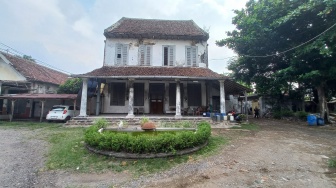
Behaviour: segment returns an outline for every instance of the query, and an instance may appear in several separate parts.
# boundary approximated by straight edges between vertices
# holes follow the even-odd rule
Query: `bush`
[[[294,116],[294,112],[289,110],[283,110],[282,112],[281,110],[281,115],[284,117],[293,117]]]
[[[279,111],[274,111],[273,114],[273,118],[276,119],[281,119],[283,117],[292,117],[294,116],[294,112],[289,110],[277,110]]]
[[[98,118],[100,119],[95,120],[94,125],[98,127],[99,129],[102,128],[106,128],[108,124],[108,121],[107,120],[103,118]]]
[[[281,111],[274,111],[273,114],[273,118],[276,119],[281,119],[282,118],[282,114]]]
[[[175,132],[175,134],[168,132],[160,134],[154,136],[145,134],[141,134],[137,136],[133,136],[127,133],[119,132],[105,131],[101,133],[98,132],[99,128],[96,124],[87,129],[85,133],[85,141],[89,146],[99,148],[97,149],[106,150],[119,152],[138,153],[161,153],[176,152],[176,150],[181,150],[198,146],[206,142],[209,138],[211,134],[211,129],[210,124],[206,122],[203,122],[198,125],[198,128],[196,132],[190,131],[183,131]]]
[[[297,111],[295,115],[301,120],[306,121],[307,119],[308,113],[303,111],[298,111],[298,113]]]

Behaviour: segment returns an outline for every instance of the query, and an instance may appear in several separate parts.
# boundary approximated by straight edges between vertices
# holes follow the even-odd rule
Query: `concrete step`
[[[211,123],[213,121],[209,118],[196,118],[198,117],[192,118],[186,118],[176,119],[173,117],[156,117],[154,118],[149,118],[149,120],[161,125],[164,124],[174,123],[183,121],[190,122],[194,124],[204,121]],[[134,118],[132,119],[120,117],[121,118],[105,118],[109,125],[114,126],[118,126],[118,125],[120,121],[124,121],[128,126],[140,126],[140,124],[141,118]],[[83,117],[79,118],[75,117],[67,122],[65,125],[77,125],[81,126],[86,125],[84,126],[93,125],[95,122],[96,118],[92,118],[88,117],[84,118]]]

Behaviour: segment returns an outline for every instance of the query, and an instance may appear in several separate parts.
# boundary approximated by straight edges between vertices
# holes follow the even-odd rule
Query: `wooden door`
[[[164,84],[158,83],[152,84],[150,84],[150,113],[153,114],[163,114],[164,102]]]
[[[161,95],[152,94],[151,96],[150,105],[151,114],[163,114],[163,96]]]

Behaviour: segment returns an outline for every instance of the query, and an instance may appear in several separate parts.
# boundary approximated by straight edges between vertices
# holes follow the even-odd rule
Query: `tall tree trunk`
[[[326,122],[330,123],[329,109],[327,104],[328,104],[326,100]]]
[[[302,90],[300,93],[301,93],[301,111],[305,112],[306,111],[305,108],[305,94]],[[301,91],[301,85],[299,82],[298,85]]]
[[[318,86],[317,85],[317,90],[319,102],[318,105],[319,103],[320,117],[324,119],[327,106],[326,105],[326,99],[325,95],[324,86],[326,84],[322,83]],[[327,118],[328,120],[328,117]]]
[[[301,108],[303,112],[307,111],[305,109],[305,102],[304,93],[302,99],[301,104]]]

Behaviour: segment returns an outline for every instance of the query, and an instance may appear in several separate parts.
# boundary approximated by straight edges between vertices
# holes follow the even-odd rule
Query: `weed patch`
[[[257,125],[252,123],[248,123],[246,124],[241,124],[241,127],[233,127],[230,129],[238,129],[253,130],[258,130],[261,128]]]
[[[329,159],[328,162],[328,167],[332,168],[336,168],[336,158],[332,158],[334,159]]]

